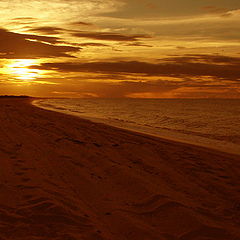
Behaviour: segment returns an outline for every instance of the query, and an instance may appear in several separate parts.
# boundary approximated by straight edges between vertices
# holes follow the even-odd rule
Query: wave
[[[198,144],[213,144],[221,150],[231,145],[234,150],[240,149],[240,124],[238,112],[240,112],[240,101],[234,101],[225,103],[223,100],[219,101],[212,100],[206,101],[185,101],[181,100],[177,101],[145,100],[147,101],[135,99],[133,100],[120,99],[116,100],[108,99],[110,100],[103,99],[92,100],[82,99],[47,99],[37,101],[36,105],[40,107],[75,115],[104,123],[118,127],[129,129],[159,136],[175,138],[178,140],[184,140]]]

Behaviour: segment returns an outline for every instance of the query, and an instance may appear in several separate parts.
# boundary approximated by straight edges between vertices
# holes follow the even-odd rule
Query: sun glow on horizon
[[[30,69],[29,67],[33,65],[37,65],[38,63],[38,61],[34,59],[18,59],[14,60],[11,60],[13,61],[5,66],[7,74],[11,75],[13,78],[27,82],[33,81],[34,80],[39,77],[41,73],[40,70],[36,69]]]

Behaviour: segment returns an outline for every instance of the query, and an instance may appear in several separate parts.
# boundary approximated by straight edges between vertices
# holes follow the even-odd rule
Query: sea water
[[[118,127],[153,135],[174,140],[180,141],[216,149],[223,151],[240,154],[240,99],[96,99],[45,99],[37,100],[34,104],[40,107],[75,115],[95,121]]]

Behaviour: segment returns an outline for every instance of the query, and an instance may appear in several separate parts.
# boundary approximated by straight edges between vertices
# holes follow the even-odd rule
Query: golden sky
[[[203,0],[199,1],[187,0],[50,0],[0,0],[0,94],[24,94],[34,96],[69,97],[133,97],[166,98],[240,98],[240,0]]]

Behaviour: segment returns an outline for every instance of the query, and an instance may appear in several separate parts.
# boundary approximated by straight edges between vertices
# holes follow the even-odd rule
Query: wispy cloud
[[[49,35],[53,35],[58,34],[62,31],[65,31],[65,29],[57,27],[43,26],[44,27],[40,27],[30,28],[29,31],[32,32],[36,32],[42,34]]]
[[[68,53],[73,53],[79,51],[80,49],[79,47],[63,46],[53,44],[58,43],[59,39],[54,37],[48,37],[36,35],[21,34],[10,32],[4,29],[0,29],[0,58],[4,59],[5,58],[12,59],[23,58],[40,58],[63,57],[72,57]]]
[[[79,46],[88,47],[108,47],[109,45],[101,43],[85,42],[87,43],[78,44]]]
[[[118,33],[106,32],[87,32],[81,31],[83,32],[78,32],[73,34],[73,36],[80,38],[85,38],[97,40],[112,41],[136,41],[139,39],[146,38],[150,38],[150,36],[148,35],[139,34],[133,35],[126,35]]]
[[[80,21],[76,21],[76,22],[69,23],[72,25],[79,26],[88,26],[89,27],[90,25],[90,27],[95,25],[94,24],[87,22]]]

